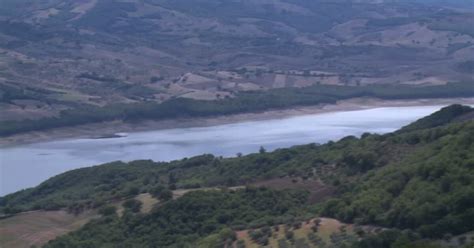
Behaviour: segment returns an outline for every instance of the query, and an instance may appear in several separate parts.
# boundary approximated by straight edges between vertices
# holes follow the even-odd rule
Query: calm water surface
[[[0,149],[0,196],[25,188],[35,186],[50,177],[71,169],[79,168],[117,160],[128,161],[138,159],[152,159],[158,161],[167,161],[207,153],[225,156],[232,156],[239,152],[244,154],[258,151],[259,147],[263,146],[268,150],[300,144],[313,143],[322,143],[332,140],[336,140],[348,135],[360,135],[365,132],[384,133],[393,131],[419,118],[427,115],[437,110],[443,106],[424,106],[420,107],[392,107],[353,111],[347,111],[292,117],[283,119],[245,122],[207,127],[170,129],[146,132],[132,133],[126,137],[107,139],[75,139],[25,145],[11,148]]]

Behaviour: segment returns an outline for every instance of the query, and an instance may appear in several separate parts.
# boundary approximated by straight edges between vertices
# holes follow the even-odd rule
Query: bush
[[[245,241],[241,240],[238,240],[236,243],[236,248],[245,248],[246,246],[245,245]]]
[[[122,205],[126,210],[130,210],[132,212],[136,213],[140,211],[142,204],[142,202],[138,200],[134,199],[128,199],[130,200],[126,200]]]
[[[159,185],[155,187],[150,191],[150,192],[152,196],[160,200],[165,202],[172,199],[173,195],[172,191],[168,189],[164,186],[163,185]]]
[[[160,200],[165,202],[172,199],[173,198],[173,194],[171,190],[164,190],[164,192],[163,190],[159,196],[159,198]]]
[[[98,212],[100,214],[104,216],[108,216],[116,214],[116,210],[117,210],[115,206],[105,206],[101,208],[100,208]]]

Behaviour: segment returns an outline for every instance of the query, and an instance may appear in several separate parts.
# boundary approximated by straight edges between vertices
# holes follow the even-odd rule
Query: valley
[[[92,210],[100,211],[101,215],[78,229],[47,243],[46,247],[74,247],[84,242],[95,247],[122,242],[126,245],[159,246],[186,245],[194,241],[200,247],[212,247],[226,244],[239,247],[249,247],[272,244],[320,247],[322,243],[340,245],[347,242],[358,247],[389,247],[396,243],[405,245],[414,244],[424,247],[445,247],[469,245],[471,228],[470,197],[472,189],[472,128],[473,108],[458,105],[451,105],[388,134],[365,134],[360,137],[350,136],[323,144],[300,145],[273,151],[261,150],[257,153],[227,158],[204,155],[166,162],[154,162],[150,160],[138,160],[127,163],[117,162],[69,171],[49,179],[36,187],[14,193],[0,198],[0,205],[4,216],[0,223],[0,227],[11,228],[26,211],[63,211],[79,214]],[[443,210],[448,201],[454,204],[452,210]],[[150,210],[150,204],[161,202]]]
[[[316,248],[474,248],[474,0],[0,0],[0,248],[7,248]]]

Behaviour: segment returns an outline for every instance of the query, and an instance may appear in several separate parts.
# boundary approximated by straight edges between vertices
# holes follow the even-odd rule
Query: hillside
[[[474,112],[473,108],[456,104],[445,108],[443,111],[439,111],[432,114],[416,121],[402,128],[399,132],[406,132],[411,131],[431,128],[447,124],[452,122],[469,120],[474,118],[473,113]]]
[[[0,120],[19,120],[58,116],[61,111],[119,104],[151,102],[158,103],[177,97],[205,100],[214,100],[237,96],[242,91],[318,85],[345,85],[352,86],[382,84],[437,85],[449,82],[472,82],[472,67],[474,51],[473,11],[458,6],[468,6],[469,1],[417,1],[323,1],[293,0],[264,1],[256,0],[237,1],[225,0],[90,0],[72,1],[49,0],[39,1],[17,0],[0,0]]]
[[[414,123],[417,128],[407,129],[384,135],[364,134],[361,138],[349,137],[322,145],[312,144],[266,152],[263,148],[260,153],[232,158],[222,158],[206,155],[165,163],[149,161],[118,162],[70,171],[54,177],[35,187],[0,198],[1,210],[6,214],[39,209],[51,210],[66,209],[74,214],[91,209],[98,209],[104,216],[71,233],[49,243],[46,247],[56,247],[153,246],[188,247],[199,243],[206,247],[241,247],[250,241],[262,245],[278,242],[295,245],[297,241],[303,247],[320,247],[322,241],[359,247],[435,247],[448,243],[460,245],[464,242],[468,246],[473,227],[474,123],[472,119],[472,108],[452,105]],[[147,191],[162,202],[149,213],[138,213],[140,204],[130,200],[123,215],[117,215],[110,205],[136,196]],[[314,235],[310,235],[315,217],[330,217],[355,226],[333,228],[330,234],[319,234],[316,225]],[[170,200],[169,190],[177,189],[195,189],[176,200]],[[282,223],[286,233],[273,230]],[[204,187],[220,187],[221,189],[196,190]],[[237,188],[226,189],[228,186],[246,186]],[[328,230],[329,226],[322,226],[321,230]]]

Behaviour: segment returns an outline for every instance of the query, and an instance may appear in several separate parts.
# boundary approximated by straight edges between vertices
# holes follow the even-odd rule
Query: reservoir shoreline
[[[262,147],[269,151],[305,144],[316,143],[323,144],[329,141],[335,141],[350,135],[359,136],[366,132],[382,134],[392,132],[418,119],[430,114],[451,103],[446,102],[422,106],[403,106],[392,107],[377,105],[378,106],[356,104],[350,105],[346,102],[345,107],[353,106],[354,110],[331,111],[336,107],[317,109],[300,109],[291,113],[287,111],[279,113],[285,118],[269,118],[279,116],[274,112],[270,115],[256,115],[262,120],[249,120],[216,125],[216,122],[222,123],[222,119],[205,120],[202,124],[210,124],[204,127],[189,127],[179,128],[175,121],[173,128],[154,129],[153,131],[131,132],[127,134],[104,135],[93,138],[74,138],[0,148],[0,196],[26,188],[34,186],[55,175],[74,169],[107,163],[113,161],[130,161],[144,159],[164,162],[206,154],[212,154],[216,156],[231,157],[237,154],[248,154],[256,152]],[[312,115],[310,111],[319,112]]]
[[[114,121],[59,128],[43,131],[36,131],[4,137],[0,139],[0,148],[15,147],[15,146],[38,143],[69,139],[86,139],[113,138],[118,133],[130,133],[178,128],[205,127],[251,121],[256,121],[286,118],[297,116],[310,115],[342,111],[348,111],[387,107],[400,107],[419,106],[440,105],[461,104],[474,105],[474,98],[450,98],[428,99],[404,100],[383,100],[372,98],[356,98],[352,99],[339,101],[335,104],[322,104],[311,106],[296,107],[289,109],[281,109],[221,116],[196,118],[182,118],[156,121],[150,120],[132,123],[120,121]]]

